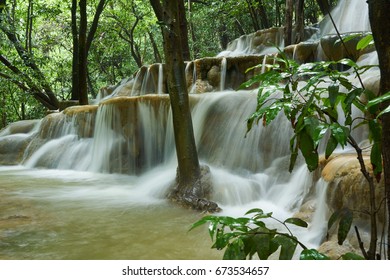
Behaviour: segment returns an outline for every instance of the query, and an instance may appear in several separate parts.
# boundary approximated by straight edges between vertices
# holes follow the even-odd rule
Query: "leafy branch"
[[[281,52],[275,65],[267,65],[268,71],[254,77],[242,85],[242,88],[247,88],[257,84],[258,88],[257,109],[247,120],[247,134],[253,126],[261,121],[264,127],[269,124],[282,112],[289,121],[294,131],[293,136],[290,141],[290,172],[294,167],[300,151],[309,170],[313,171],[318,168],[319,160],[319,145],[322,141],[326,141],[325,158],[329,158],[339,145],[343,148],[349,144],[355,149],[362,173],[368,183],[370,191],[370,204],[371,238],[369,251],[362,253],[372,259],[376,257],[377,230],[377,214],[378,210],[375,199],[375,186],[374,177],[379,181],[383,170],[381,148],[382,131],[379,117],[390,111],[390,107],[380,110],[380,104],[385,101],[390,100],[390,92],[378,97],[367,88],[355,86],[347,77],[351,75],[359,76],[374,66],[360,66],[348,58],[336,61],[308,63],[300,65]],[[351,133],[353,129],[363,125],[367,126],[371,143],[370,162],[374,174],[370,173],[366,166],[363,155],[363,151]],[[340,72],[336,70],[339,64],[353,68],[354,72]],[[357,108],[361,113],[363,117],[355,117],[352,108]],[[360,100],[364,96],[368,99],[367,105]]]

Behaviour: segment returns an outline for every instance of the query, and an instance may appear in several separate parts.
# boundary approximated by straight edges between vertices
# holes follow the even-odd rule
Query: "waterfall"
[[[150,66],[146,68],[146,74],[144,75],[141,88],[140,93],[141,96],[146,94],[150,93],[150,87],[149,85],[151,77],[150,70]]]
[[[161,63],[159,64],[158,73],[158,85],[157,94],[162,94],[163,92],[163,74],[164,76],[163,69],[163,64]]]
[[[197,69],[196,64],[197,60],[196,60],[191,63],[187,63],[185,71],[187,72],[185,73],[189,73],[191,65],[192,67],[192,84],[190,88],[189,93],[192,94],[197,92],[197,87],[196,83],[197,79]]]
[[[223,57],[221,61],[221,66],[220,70],[221,74],[220,81],[220,91],[226,90],[225,89],[226,78],[227,66],[227,61],[226,57]]]
[[[356,32],[369,31],[371,30],[370,26],[368,10],[368,5],[366,0],[339,0],[339,1],[336,7],[332,9],[331,14],[340,33]],[[328,15],[320,24],[320,30],[321,36],[329,34],[335,34],[335,29]]]

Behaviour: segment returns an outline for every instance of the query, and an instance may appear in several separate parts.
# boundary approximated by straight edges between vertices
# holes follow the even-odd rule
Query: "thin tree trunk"
[[[331,8],[331,6],[329,2],[329,0],[316,0],[318,5],[319,6],[321,11],[323,15],[327,15],[329,12]]]
[[[89,30],[87,38],[86,47],[87,57],[89,52],[89,51],[96,32],[98,27],[98,23],[101,15],[104,9],[106,2],[106,0],[100,0],[97,7],[91,26]]]
[[[88,105],[88,97],[87,74],[87,0],[80,0],[79,3],[80,15],[79,38],[79,50],[78,48],[79,55],[79,59],[78,63],[79,67],[79,89],[80,93],[79,100],[80,105]]]
[[[389,43],[390,39],[390,22],[388,19],[388,14],[390,10],[390,1],[386,0],[377,0],[375,1],[369,1],[369,12],[371,27],[379,60],[380,71],[381,75],[380,86],[380,94],[384,94],[390,91],[390,66],[390,47]],[[388,113],[383,115],[381,119],[382,123],[382,150],[384,170],[385,191],[387,203],[388,219],[387,223],[388,227],[387,246],[387,257],[390,258],[390,224],[389,220],[390,214],[390,113]],[[390,106],[390,102],[386,102],[382,104],[382,109],[386,108]]]
[[[292,41],[292,31],[293,11],[293,1],[295,0],[286,0],[286,8],[285,17],[284,36],[284,45],[286,46],[291,45]]]
[[[258,21],[257,18],[257,14],[251,0],[246,0],[248,8],[252,23],[253,31],[255,32],[259,30],[260,30],[260,26]]]
[[[162,63],[162,58],[159,50],[153,35],[149,30],[148,34],[153,48],[154,57],[156,62],[158,63]]]
[[[235,19],[234,22],[237,29],[238,30],[240,35],[245,35],[246,33],[241,23],[238,19]]]
[[[275,0],[275,17],[276,19],[275,26],[281,26],[281,15],[279,1],[277,0]]]
[[[180,37],[182,52],[184,61],[189,61],[191,60],[191,56],[189,44],[188,33],[188,27],[185,11],[184,0],[176,0],[178,5],[178,10],[182,11],[178,14],[179,25],[180,31]]]
[[[295,12],[296,18],[296,33],[295,40],[294,40],[296,44],[302,41],[304,41],[304,0],[296,0],[296,14]]]
[[[31,45],[32,39],[32,32],[33,20],[32,16],[33,12],[33,0],[29,0],[27,14],[26,22],[26,26],[25,39],[26,37],[25,47],[26,51],[31,54],[32,50],[32,43]]]
[[[262,0],[256,0],[257,4],[257,7],[258,13],[260,17],[261,24],[261,28],[268,28],[272,26],[270,25],[266,9],[265,8]]]
[[[78,37],[77,18],[77,0],[72,0],[71,15],[71,20],[72,38],[73,42],[72,65],[72,89],[71,100],[79,100],[80,96],[79,85],[79,41]]]

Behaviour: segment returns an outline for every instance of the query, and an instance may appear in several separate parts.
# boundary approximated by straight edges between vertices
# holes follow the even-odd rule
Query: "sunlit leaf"
[[[379,104],[385,101],[390,100],[390,92],[387,92],[387,93],[373,99],[368,102],[366,106],[367,109],[371,107]]]
[[[378,114],[377,118],[381,117],[383,114],[390,113],[390,106],[389,106],[383,110]]]
[[[325,134],[328,129],[328,126],[322,123],[315,117],[306,117],[304,121],[306,130],[309,134],[313,141],[315,146],[317,146]]]
[[[340,125],[337,123],[333,123],[330,125],[331,133],[331,134],[343,148],[347,143],[347,142],[350,132],[348,128]]]
[[[367,46],[372,45],[374,41],[373,40],[373,36],[374,35],[370,34],[366,36],[361,39],[358,43],[356,47],[357,50],[360,50],[366,48]]]
[[[323,254],[318,252],[317,250],[313,249],[305,249],[301,252],[300,256],[300,260],[328,260],[331,259],[327,256]]]

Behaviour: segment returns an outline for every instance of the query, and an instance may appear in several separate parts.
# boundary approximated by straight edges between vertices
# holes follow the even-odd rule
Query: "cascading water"
[[[221,61],[221,68],[220,73],[221,71],[220,84],[220,91],[226,90],[225,89],[226,78],[227,64],[227,60],[224,56]]]
[[[161,63],[159,64],[158,73],[158,83],[157,94],[162,94],[163,92],[163,79],[164,75],[163,70],[163,64]]]
[[[368,12],[368,6],[367,1],[363,0],[339,0],[338,4],[333,10],[332,8],[331,14],[340,33],[358,32],[371,31]],[[328,15],[320,24],[320,32],[321,36],[336,33],[335,29],[332,22]]]
[[[164,197],[175,176],[177,163],[175,153],[171,113],[168,96],[162,93],[162,63],[158,68],[158,82],[153,81],[149,66],[139,71],[134,79],[123,83],[83,118],[77,118],[77,114],[57,113],[44,119],[23,137],[28,138],[25,151],[24,167],[0,169],[0,178],[6,187],[8,178],[15,178],[15,185],[6,190],[12,200],[22,199],[49,206],[55,226],[44,233],[36,233],[37,239],[50,240],[53,244],[67,238],[59,228],[65,224],[74,224],[81,227],[84,232],[88,231],[87,223],[98,233],[112,227],[113,231],[102,237],[90,233],[87,237],[80,235],[72,236],[75,229],[69,229],[72,240],[80,238],[77,243],[81,248],[111,236],[125,248],[135,247],[130,255],[126,255],[124,249],[119,249],[114,239],[105,246],[106,255],[89,253],[83,257],[118,258],[114,251],[118,251],[129,258],[220,258],[220,254],[210,255],[209,242],[204,231],[198,234],[198,239],[189,241],[172,235],[174,231],[184,235],[190,224],[200,218],[196,214],[168,205]],[[226,83],[226,58],[221,58],[220,92],[191,94],[192,114],[195,137],[201,162],[210,166],[214,190],[211,198],[223,208],[222,215],[242,216],[249,208],[262,208],[281,220],[298,214],[305,203],[313,203],[312,217],[309,230],[293,229],[301,240],[314,247],[319,246],[324,236],[324,226],[327,215],[327,206],[325,202],[326,183],[321,180],[317,182],[300,159],[292,174],[288,172],[291,129],[287,120],[281,115],[268,127],[256,126],[247,135],[246,130],[246,120],[256,107],[256,92],[224,90]],[[243,36],[236,44],[235,49],[229,50],[229,56],[236,51],[241,55],[248,50],[247,45],[253,43],[252,39]],[[186,73],[192,72],[192,93],[196,93],[196,81],[202,73],[197,73],[197,61],[187,64]],[[51,258],[81,258],[76,254],[63,253],[56,255],[52,252]],[[16,179],[26,177],[34,188],[28,188]],[[205,251],[204,255],[195,255],[199,244]],[[152,87],[152,82],[157,95],[145,95]],[[5,132],[0,132],[0,145],[7,136]],[[34,244],[35,240],[33,234],[25,238]],[[43,215],[34,204],[37,217]],[[340,1],[341,7],[353,1]],[[122,97],[124,91],[131,91],[126,97]],[[30,231],[36,232],[37,228],[31,226]],[[49,228],[48,226],[39,224],[39,228]],[[187,248],[186,256],[183,255],[183,248]],[[154,245],[144,250],[148,243]],[[125,225],[125,232],[118,228]],[[263,66],[268,59],[264,55]],[[93,215],[94,211],[99,214],[98,218]],[[154,254],[155,247],[161,248]],[[43,252],[38,258],[46,257]],[[275,36],[281,36],[276,29]],[[73,245],[65,244],[65,249]],[[166,251],[178,253],[170,255]]]

